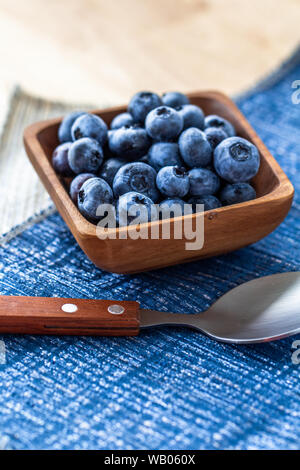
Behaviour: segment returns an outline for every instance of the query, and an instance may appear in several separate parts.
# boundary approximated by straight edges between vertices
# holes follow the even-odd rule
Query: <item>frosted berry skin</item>
[[[260,156],[258,150],[252,143],[245,139],[240,137],[232,137],[224,140],[216,147],[214,154],[214,166],[217,174],[229,183],[246,182],[250,181],[258,172],[260,164]]]
[[[78,194],[82,186],[88,179],[96,177],[96,175],[91,173],[82,173],[78,175],[72,180],[70,187],[70,196],[74,203],[77,205],[78,199]]]
[[[195,212],[197,203],[203,205],[205,211],[248,201],[256,198],[256,193],[250,182],[259,170],[260,156],[256,147],[249,141],[237,136],[234,126],[226,119],[218,115],[205,116],[201,108],[191,103],[185,94],[178,92],[167,92],[160,97],[155,93],[144,91],[135,94],[131,99],[127,111],[117,115],[111,120],[109,130],[103,119],[93,114],[81,111],[77,111],[67,115],[59,127],[58,136],[61,143],[53,152],[52,160],[55,171],[62,176],[72,178],[70,189],[70,197],[86,219],[96,224],[102,217],[96,215],[99,204],[113,204],[116,209],[117,224],[121,213],[126,216],[120,226],[129,225],[136,217],[136,213],[127,217],[127,209],[139,204],[147,208],[141,222],[149,222],[151,208],[160,220]],[[171,208],[177,204],[178,213]]]
[[[184,105],[178,106],[174,109],[182,116],[184,123],[183,130],[184,128],[184,130],[190,127],[195,127],[202,130],[204,129],[204,114],[201,108],[195,105],[191,104],[188,104]]]
[[[256,198],[256,192],[254,188],[250,184],[246,183],[236,183],[232,184],[228,184],[221,190],[220,195],[220,200],[224,206],[245,202]]]
[[[162,95],[162,101],[164,105],[175,108],[178,106],[189,104],[190,102],[188,97],[182,93],[178,92],[167,92]]]
[[[82,214],[90,221],[95,223],[104,217],[97,215],[97,211],[98,207],[102,204],[113,204],[113,193],[109,185],[103,179],[95,177],[96,178],[91,178],[86,181],[83,184],[78,194],[78,208]]]
[[[152,92],[147,91],[143,91],[135,94],[131,99],[128,106],[128,110],[129,114],[133,117],[134,121],[138,123],[143,124],[148,113],[155,108],[162,105],[162,101],[160,97],[156,94]]]
[[[91,114],[84,114],[76,119],[72,126],[71,131],[73,141],[86,137],[88,137],[97,140],[102,147],[107,141],[107,135],[108,129],[106,124],[103,119],[98,116]]]
[[[107,159],[111,158],[115,158],[115,155],[110,151],[109,146],[109,142],[110,136],[116,131],[114,130],[109,129],[107,135],[107,140],[104,146],[102,146],[103,151],[104,155],[104,158]]]
[[[181,167],[173,166],[168,166],[163,168],[158,172],[156,180],[157,187],[162,194],[171,198],[176,197],[182,198],[188,194],[189,190],[189,179],[188,174],[185,168]]]
[[[106,160],[105,160],[103,164],[100,169],[98,176],[103,179],[112,187],[114,178],[117,172],[121,167],[127,163],[127,161],[123,159],[117,158],[110,158]]]
[[[141,162],[133,162],[125,165],[120,168],[114,177],[113,186],[114,195],[117,197],[132,191],[143,194],[151,199],[155,202],[157,202],[159,198],[159,192],[156,187],[156,171],[148,164]]]
[[[115,130],[109,133],[109,149],[115,156],[126,159],[128,161],[136,160],[142,157],[147,153],[149,148],[151,144],[149,137],[146,132],[143,128],[136,125],[127,127],[127,126]]]
[[[69,164],[74,173],[78,174],[83,173],[97,173],[103,161],[103,153],[101,145],[95,140],[87,137],[78,140],[72,143],[68,153],[68,158]]]
[[[204,211],[206,211],[216,209],[222,206],[222,205],[219,199],[213,195],[208,195],[204,196],[198,196],[193,197],[188,200],[188,203],[192,205],[193,212],[196,213],[197,209],[196,205],[199,204],[203,204],[204,206]]]
[[[136,217],[139,217],[139,223],[145,223],[149,221],[153,221],[157,220],[158,216],[158,212],[156,207],[151,199],[145,195],[134,191],[121,195],[117,203],[117,221],[120,226],[125,226],[133,222]],[[145,210],[136,206],[144,206]]]
[[[170,107],[165,106],[161,106],[154,109],[147,115],[145,123],[145,127],[148,134],[151,137],[156,141],[168,141],[174,139],[179,135],[183,128],[183,119],[178,112],[174,109]]]
[[[69,164],[68,157],[69,150],[71,146],[71,142],[65,142],[67,143],[60,144],[54,151],[52,157],[52,161],[53,167],[58,174],[64,177],[69,177],[74,176],[74,173],[71,168]]]
[[[210,145],[204,132],[196,128],[192,127],[182,132],[179,138],[178,142],[181,156],[186,165],[191,168],[196,167],[205,167],[211,163],[212,159],[212,149]]]
[[[227,138],[228,137],[225,131],[221,128],[211,127],[209,127],[204,130],[207,139],[211,146],[212,150],[214,150],[219,144],[221,142]]]
[[[124,112],[114,117],[110,125],[110,129],[113,130],[126,126],[130,126],[134,124],[134,120],[130,113],[126,112]]]
[[[200,196],[213,195],[219,190],[220,186],[220,180],[218,176],[212,171],[208,169],[200,168],[194,168],[189,171],[188,175],[190,184],[189,194],[192,196]]]
[[[158,172],[162,167],[167,166],[183,166],[183,162],[180,155],[179,148],[177,143],[165,142],[159,142],[153,144],[150,148],[148,152],[148,161],[151,166]]]
[[[209,115],[205,117],[205,128],[214,127],[221,129],[227,134],[227,137],[230,137],[235,136],[236,132],[234,127],[229,121],[222,117],[217,115]]]
[[[160,202],[159,207],[159,218],[162,219],[173,218],[177,216],[181,216],[184,215],[184,206],[186,203],[180,198],[168,198]],[[176,210],[172,213],[172,208]]]
[[[58,130],[58,137],[60,142],[62,143],[66,142],[70,142],[74,139],[72,139],[71,130],[73,124],[78,117],[84,114],[87,114],[82,111],[75,111],[66,115],[62,122],[61,123]]]

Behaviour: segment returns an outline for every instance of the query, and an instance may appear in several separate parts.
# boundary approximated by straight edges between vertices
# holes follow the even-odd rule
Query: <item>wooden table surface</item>
[[[124,103],[137,90],[146,89],[158,91],[173,90],[192,91],[198,89],[219,89],[229,93],[235,93],[248,87],[283,60],[297,44],[299,37],[300,0],[63,0],[0,0],[0,80],[6,84],[19,83],[29,91],[42,96],[79,102],[103,103]]]

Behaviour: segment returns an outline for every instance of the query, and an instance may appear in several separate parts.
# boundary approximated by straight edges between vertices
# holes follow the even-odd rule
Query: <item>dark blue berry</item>
[[[218,199],[218,198],[212,195],[205,195],[207,196],[193,197],[188,200],[188,203],[192,205],[192,208],[194,213],[198,212],[197,209],[197,204],[203,204],[204,206],[204,211],[206,211],[216,209],[222,206],[221,202]]]
[[[107,137],[107,126],[103,119],[93,114],[84,114],[76,119],[72,126],[71,132],[73,141],[86,137],[88,137],[97,140],[102,146],[106,143]]]
[[[150,148],[148,154],[148,161],[150,165],[158,171],[165,166],[183,166],[183,162],[180,156],[178,144],[177,143],[163,142],[159,142],[153,144]]]
[[[101,168],[100,167],[99,177],[103,178],[112,188],[114,177],[117,172],[123,165],[127,163],[127,161],[123,159],[117,158],[110,158],[106,160],[105,160]]]
[[[120,226],[126,226],[134,221],[138,216],[139,220],[139,223],[145,223],[151,220],[152,221],[157,220],[158,216],[157,208],[156,207],[151,199],[145,195],[134,191],[121,195],[117,203],[117,220]]]
[[[181,199],[179,198],[168,198],[160,202],[159,207],[159,213],[160,219],[163,219],[172,218],[184,215],[184,207],[186,203]]]
[[[133,125],[135,126],[124,127],[117,129],[113,131],[109,134],[109,148],[112,153],[117,156],[125,159],[130,161],[131,160],[139,159],[146,154],[151,144],[151,142],[144,128]]]
[[[78,175],[72,180],[70,187],[70,196],[74,203],[77,205],[78,199],[78,193],[82,186],[88,179],[96,177],[96,175],[91,173],[82,173]]]
[[[83,184],[78,194],[78,207],[81,213],[89,220],[93,222],[97,222],[103,218],[97,211],[101,204],[113,204],[113,194],[111,189],[109,185],[103,179],[99,178],[90,178]]]
[[[80,139],[73,142],[68,153],[68,158],[69,164],[71,168],[76,174],[83,173],[96,173],[99,169],[103,161],[103,153],[102,148],[98,141],[91,138],[87,137]]]
[[[183,128],[183,119],[178,112],[174,109],[170,107],[165,106],[161,106],[154,109],[147,115],[145,123],[146,130],[148,134],[152,138],[157,141],[165,141],[171,140],[175,138],[179,135]]]
[[[220,128],[226,133],[228,137],[231,137],[235,135],[235,131],[234,127],[229,121],[222,117],[217,115],[209,115],[205,117],[205,128],[211,127],[215,127]]]
[[[71,142],[65,142],[67,143],[60,144],[54,151],[52,157],[52,163],[55,170],[58,174],[64,177],[69,177],[74,175],[74,174],[69,164],[68,157],[69,150],[72,144]]]
[[[254,188],[250,184],[246,183],[236,183],[232,184],[227,184],[222,190],[220,194],[220,199],[223,205],[230,205],[245,202],[256,198],[256,192]]]
[[[116,197],[132,191],[146,195],[156,203],[159,197],[159,193],[156,187],[156,171],[148,164],[141,162],[132,162],[134,163],[129,163],[121,167],[116,174],[113,183],[113,190]]]
[[[215,194],[218,190],[220,186],[220,180],[218,176],[213,172],[207,169],[201,168],[194,168],[189,171],[189,175],[190,187],[189,194],[193,196],[198,196],[211,195]]]
[[[181,198],[188,194],[189,190],[189,179],[188,174],[184,168],[175,166],[167,166],[160,169],[157,175],[156,182],[158,188],[161,193],[169,197],[177,197]]]
[[[260,162],[260,156],[258,150],[252,143],[245,139],[240,137],[232,137],[224,140],[216,147],[214,154],[214,164],[216,171],[222,178],[231,183],[242,182],[246,182],[252,179],[258,173]]]
[[[213,150],[217,147],[217,145],[228,137],[224,130],[222,128],[210,127],[209,127],[204,130],[204,132]]]
[[[187,105],[182,105],[175,108],[178,113],[182,116],[184,123],[183,129],[185,130],[186,129],[190,127],[194,127],[203,130],[204,128],[204,114],[201,108],[195,105],[191,104],[185,104]]]
[[[113,130],[120,128],[124,126],[130,126],[134,124],[134,120],[130,113],[126,112],[124,112],[114,117],[110,125],[110,128]]]
[[[62,143],[66,142],[70,142],[74,139],[72,139],[71,130],[73,124],[78,117],[84,114],[86,114],[82,111],[74,111],[65,116],[65,117],[61,123],[58,130],[58,137],[60,142]]]
[[[190,102],[188,97],[182,93],[178,92],[167,92],[162,95],[162,101],[165,106],[167,106],[175,108],[178,106],[189,104]]]
[[[131,99],[128,106],[128,111],[132,116],[135,122],[140,122],[138,123],[144,124],[145,119],[148,113],[155,108],[162,105],[161,98],[156,94],[152,92],[142,91],[144,92],[139,92],[134,95]]]
[[[196,128],[189,128],[181,134],[178,142],[181,156],[185,163],[191,168],[196,167],[205,167],[211,163],[212,155],[212,149],[206,137],[205,133],[200,130]]]

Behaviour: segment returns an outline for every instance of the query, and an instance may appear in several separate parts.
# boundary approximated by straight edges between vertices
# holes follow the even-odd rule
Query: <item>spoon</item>
[[[215,340],[230,343],[255,343],[275,340],[300,333],[300,272],[287,272],[254,279],[231,290],[218,299],[209,309],[202,313],[188,315],[142,310],[141,309],[142,327],[161,325],[187,326],[203,332]]]
[[[140,309],[138,302],[124,301],[71,299],[38,297],[0,296],[0,333],[89,335],[112,336],[124,336],[137,335],[140,329],[164,326],[190,327],[203,333],[218,341],[243,344],[271,341],[300,333],[300,272],[288,272],[255,279],[240,285],[223,295],[205,312],[194,314],[171,313]]]

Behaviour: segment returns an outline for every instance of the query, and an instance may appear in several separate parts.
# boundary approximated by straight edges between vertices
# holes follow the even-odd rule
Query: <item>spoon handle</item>
[[[112,336],[130,336],[138,334],[140,325],[139,316],[139,304],[133,301],[89,300],[80,299],[14,296],[0,296],[0,333],[5,333],[63,335],[89,335]]]

